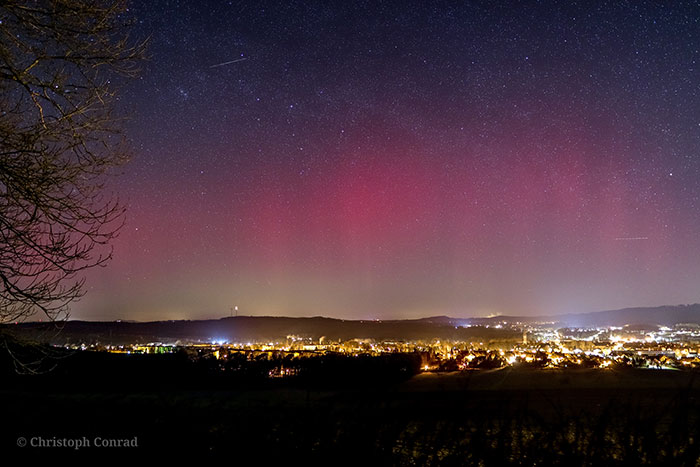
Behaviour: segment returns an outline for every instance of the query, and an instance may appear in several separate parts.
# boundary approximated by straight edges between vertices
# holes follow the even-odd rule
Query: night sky
[[[398,2],[243,2],[150,0],[133,4],[134,38],[150,37],[149,56],[140,77],[120,90],[120,111],[131,115],[125,131],[135,154],[112,187],[128,205],[127,223],[114,245],[114,259],[107,267],[89,272],[87,296],[72,307],[72,319],[195,319],[227,316],[234,305],[245,315],[329,316],[357,319],[410,318],[443,314],[459,317],[505,314],[550,314],[700,301],[700,2],[472,2],[456,3]]]

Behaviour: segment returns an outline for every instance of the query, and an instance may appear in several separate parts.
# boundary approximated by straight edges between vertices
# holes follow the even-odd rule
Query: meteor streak
[[[223,66],[247,60],[247,57],[243,57],[245,58],[240,58],[238,59],[225,62],[213,65],[208,68],[214,68]]]

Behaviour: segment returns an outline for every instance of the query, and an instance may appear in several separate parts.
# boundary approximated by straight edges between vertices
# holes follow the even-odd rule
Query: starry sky
[[[550,314],[700,301],[700,3],[696,2],[605,1],[451,2],[247,2],[151,0],[132,4],[133,37],[150,37],[149,57],[139,78],[122,86],[118,110],[130,116],[125,128],[134,158],[112,185],[128,207],[126,224],[114,245],[114,258],[106,268],[90,271],[86,296],[72,307],[72,319],[195,319],[228,316],[233,305],[244,315],[328,316],[356,319],[411,318],[444,314],[459,317],[499,314]]]

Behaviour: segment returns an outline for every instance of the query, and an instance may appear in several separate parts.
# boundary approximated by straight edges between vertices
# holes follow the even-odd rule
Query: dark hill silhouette
[[[482,341],[506,339],[517,339],[521,337],[517,330],[494,328],[498,324],[505,323],[513,325],[541,322],[548,322],[555,326],[575,328],[605,326],[643,325],[652,326],[672,326],[684,323],[700,324],[700,304],[635,308],[553,316],[499,316],[484,318],[454,318],[443,316],[406,320],[348,320],[320,317],[302,318],[265,316],[261,317],[245,316],[206,320],[192,320],[137,322],[118,321],[112,322],[71,321],[59,323],[26,323],[3,325],[5,330],[36,340],[57,344],[98,342],[106,344],[161,342],[203,342],[222,341],[229,342],[278,341],[291,335],[317,340],[322,336],[331,341],[343,341],[353,339],[398,340],[417,340],[444,339],[470,341]]]
[[[577,327],[594,327],[636,325],[671,326],[686,323],[700,324],[700,304],[691,304],[687,305],[673,305],[653,307],[640,307],[581,313],[572,313],[559,315],[515,316],[502,315],[484,318],[472,318],[459,321],[466,321],[473,325],[477,324],[487,326],[505,322],[510,324],[525,323],[551,323],[558,326]]]
[[[700,324],[700,304],[628,308],[616,310],[562,315],[561,321],[570,326],[582,327],[605,326],[620,326],[641,324],[663,326],[673,326],[678,324],[689,323]]]

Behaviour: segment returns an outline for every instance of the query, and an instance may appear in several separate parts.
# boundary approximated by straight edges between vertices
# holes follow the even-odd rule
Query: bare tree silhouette
[[[127,8],[124,0],[5,0],[0,3],[0,323],[25,319],[38,312],[53,320],[67,317],[69,304],[84,294],[84,269],[106,264],[112,253],[110,243],[123,223],[124,205],[113,195],[105,192],[105,182],[129,157],[121,130],[122,119],[114,116],[115,79],[134,76],[144,53],[145,43],[133,43],[128,34]]]

